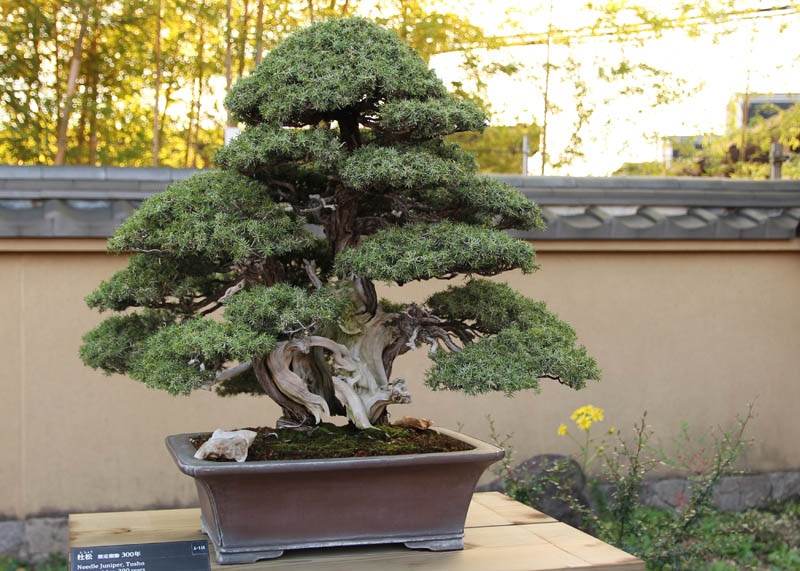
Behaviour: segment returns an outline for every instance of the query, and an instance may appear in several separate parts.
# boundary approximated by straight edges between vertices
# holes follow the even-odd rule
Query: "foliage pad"
[[[482,280],[472,280],[466,286],[450,288],[431,297],[427,302],[442,318],[469,321],[482,337],[459,352],[438,352],[432,355],[434,365],[427,374],[426,382],[433,389],[460,390],[470,395],[491,391],[501,391],[509,395],[521,390],[539,388],[539,378],[553,378],[575,389],[583,388],[587,379],[599,377],[600,371],[584,347],[576,347],[576,334],[572,328],[547,309],[544,303],[527,299],[506,285]]]

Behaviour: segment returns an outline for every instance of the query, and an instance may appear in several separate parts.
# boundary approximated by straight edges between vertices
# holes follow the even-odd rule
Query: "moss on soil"
[[[461,451],[473,449],[470,445],[432,430],[421,430],[402,428],[394,426],[382,426],[364,430],[358,429],[351,425],[341,426],[324,423],[307,433],[291,430],[277,430],[269,427],[247,428],[258,433],[249,450],[247,461],[312,459],[377,456]],[[196,449],[211,436],[203,435],[191,440]]]

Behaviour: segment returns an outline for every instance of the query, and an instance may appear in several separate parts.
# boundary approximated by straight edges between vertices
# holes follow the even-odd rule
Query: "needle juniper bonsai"
[[[543,227],[540,209],[516,190],[495,179],[479,175],[474,158],[443,138],[455,132],[484,129],[487,120],[481,109],[452,96],[420,57],[394,34],[364,19],[348,18],[313,25],[288,37],[247,77],[235,83],[226,98],[227,108],[246,128],[216,155],[218,169],[194,174],[146,200],[109,240],[109,252],[132,254],[128,265],[86,297],[89,307],[116,312],[86,334],[80,352],[86,365],[130,377],[177,395],[212,386],[221,394],[266,393],[283,409],[278,427],[313,427],[327,415],[343,415],[360,428],[388,423],[387,405],[411,401],[405,380],[392,377],[395,358],[418,346],[428,346],[432,362],[425,381],[433,389],[453,389],[470,394],[537,389],[541,378],[555,379],[575,389],[600,375],[595,362],[577,342],[573,329],[544,307],[489,277],[511,270],[535,271],[534,252],[530,245],[505,232]],[[392,303],[377,297],[375,282],[403,284],[436,278],[450,280],[439,292],[418,303]]]

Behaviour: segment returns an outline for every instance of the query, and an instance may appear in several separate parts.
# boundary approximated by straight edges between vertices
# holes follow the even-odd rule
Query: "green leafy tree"
[[[393,0],[375,14],[375,21],[386,27],[395,31],[402,40],[413,48],[427,62],[433,54],[455,51],[467,51],[477,46],[485,48],[495,45],[494,40],[486,35],[481,27],[458,14],[442,11],[439,3],[423,0]]]
[[[371,7],[357,0],[279,2],[275,0],[207,0],[193,3],[183,0],[137,1],[121,4],[98,0],[88,0],[71,4],[39,2],[34,10],[25,10],[17,3],[0,1],[0,8],[8,13],[0,28],[10,50],[19,45],[20,54],[12,54],[0,76],[8,107],[20,128],[12,128],[0,152],[7,162],[52,163],[57,153],[57,134],[62,133],[63,164],[94,164],[188,166],[209,167],[214,151],[222,145],[223,122],[233,123],[211,102],[215,84],[224,77],[228,86],[252,67],[285,36],[304,24],[361,13],[395,31],[427,60],[435,53],[458,52],[471,83],[454,86],[454,91],[488,110],[490,106],[485,91],[488,78],[497,73],[513,74],[517,67],[482,61],[475,55],[478,50],[499,46],[499,40],[486,35],[482,28],[434,1],[399,0]],[[71,57],[79,47],[68,120],[59,119],[70,83]],[[28,106],[31,96],[41,100]],[[83,37],[78,36],[84,22]]]
[[[505,46],[539,46],[540,54],[534,65],[522,64],[517,77],[526,79],[530,101],[536,101],[535,107],[525,111],[535,115],[540,126],[540,175],[566,168],[586,154],[585,134],[596,110],[619,100],[626,100],[629,112],[613,118],[605,127],[618,129],[620,124],[638,116],[646,110],[679,100],[689,94],[691,90],[679,75],[637,59],[631,47],[642,46],[647,40],[660,39],[667,30],[686,29],[696,34],[696,27],[712,18],[709,12],[688,5],[677,14],[667,6],[650,9],[633,2],[588,2],[582,9],[582,15],[590,24],[579,27],[572,26],[570,19],[555,17],[553,13],[556,3],[550,2],[548,12],[540,14],[540,31],[518,31],[503,37]],[[591,49],[601,44],[603,49]]]
[[[115,2],[100,0],[20,2],[0,0],[0,61],[0,123],[4,134],[0,139],[0,161],[15,164],[108,164],[134,166],[210,167],[214,152],[223,145],[223,124],[232,122],[214,102],[215,87],[223,77],[227,86],[259,62],[286,35],[307,23],[364,12],[398,32],[427,58],[434,53],[489,45],[490,41],[478,26],[429,2],[399,0],[371,9],[357,0],[295,0],[287,3],[274,0],[174,0]],[[471,66],[473,75],[486,72],[486,66]]]
[[[481,173],[501,174],[521,173],[524,158],[523,145],[523,138],[528,136],[528,148],[533,151],[539,147],[540,128],[536,124],[528,125],[521,124],[512,126],[493,126],[487,127],[481,132],[464,132],[456,133],[448,137],[448,141],[459,144],[462,148],[474,154]]]
[[[429,344],[433,363],[425,380],[431,388],[460,390],[470,394],[538,388],[540,378],[552,378],[577,389],[599,374],[595,361],[576,342],[576,333],[538,302],[527,299],[504,284],[481,278],[512,270],[531,272],[536,268],[532,247],[504,232],[508,229],[529,229],[543,225],[538,207],[508,185],[479,175],[473,157],[442,138],[458,131],[483,129],[486,118],[479,109],[450,95],[421,58],[393,33],[363,19],[351,18],[318,23],[290,36],[267,55],[254,72],[234,85],[225,100],[230,112],[247,128],[215,157],[221,169],[193,175],[146,201],[118,230],[108,244],[112,252],[134,252],[129,264],[87,298],[90,307],[117,312],[86,335],[80,352],[85,364],[111,372],[125,373],[152,386],[180,394],[217,384],[222,392],[264,392],[284,410],[279,426],[312,426],[327,414],[344,414],[360,428],[388,422],[387,405],[410,400],[405,380],[391,377],[394,359],[416,346]],[[377,298],[374,282],[398,283],[456,277],[464,278],[423,302],[398,305]]]
[[[55,131],[54,119],[58,104],[53,91],[47,88],[44,71],[53,48],[53,42],[57,32],[55,19],[56,3],[44,1],[33,3],[23,3],[1,0],[0,5],[0,113],[3,134],[0,138],[0,160],[11,164],[42,162],[51,157],[51,149],[55,142],[53,135]]]
[[[675,138],[668,139],[676,155],[670,162],[625,163],[615,174],[647,176],[684,176],[770,179],[770,150],[773,143],[780,143],[784,160],[781,171],[781,178],[792,179],[800,178],[800,162],[797,157],[800,152],[800,105],[794,105],[786,109],[774,108],[768,117],[759,116],[752,118],[746,127],[739,126],[731,129],[724,135],[707,135],[686,140]]]
[[[533,102],[523,113],[535,115],[542,130],[540,140],[541,174],[568,167],[588,153],[590,142],[586,140],[587,126],[602,127],[609,132],[628,128],[643,129],[642,117],[650,110],[690,97],[701,85],[692,85],[680,71],[668,70],[649,57],[636,54],[637,48],[660,41],[665,51],[671,50],[670,42],[701,36],[712,37],[715,41],[746,25],[758,29],[754,22],[796,18],[798,6],[785,3],[766,7],[753,5],[743,6],[729,0],[705,0],[701,2],[661,3],[609,0],[587,2],[580,6],[582,25],[577,25],[568,4],[549,1],[531,3],[520,7],[518,21],[536,22],[524,29],[511,21],[499,39],[503,46],[535,46],[521,62],[516,77],[524,82],[527,100]],[[625,111],[608,115],[603,122],[603,109],[621,101],[625,102]],[[631,138],[635,145],[654,135],[651,131],[642,131],[640,136]],[[664,168],[648,165],[648,171],[662,172]],[[785,33],[791,27],[783,26],[778,33]]]

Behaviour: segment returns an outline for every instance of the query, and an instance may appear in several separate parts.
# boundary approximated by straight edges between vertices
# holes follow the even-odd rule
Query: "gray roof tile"
[[[700,178],[588,177],[584,178],[502,175],[497,177],[521,190],[526,196],[540,204],[548,226],[546,230],[514,234],[521,237],[543,240],[682,240],[688,239],[731,240],[789,239],[795,237],[800,223],[800,181],[752,181]],[[142,199],[197,171],[191,169],[66,166],[62,167],[0,165],[0,237],[106,237],[140,205]]]

